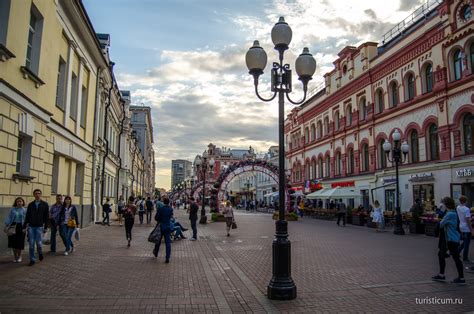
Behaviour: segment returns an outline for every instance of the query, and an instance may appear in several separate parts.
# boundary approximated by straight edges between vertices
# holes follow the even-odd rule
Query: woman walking
[[[14,256],[14,263],[22,263],[21,251],[24,250],[25,234],[22,227],[25,220],[26,213],[25,202],[23,198],[17,197],[8,215],[5,220],[5,229],[14,227],[15,233],[8,236],[8,248],[12,248]]]
[[[126,238],[128,242],[128,247],[130,247],[130,245],[132,238],[132,230],[134,223],[135,216],[137,211],[137,207],[134,203],[134,197],[130,196],[128,200],[128,203],[124,210],[124,214],[123,214],[125,222],[125,226]]]
[[[379,232],[380,232],[383,227],[384,220],[383,211],[380,206],[380,204],[377,199],[374,203],[373,216],[373,222],[376,223],[376,231]]]
[[[118,210],[117,214],[118,218],[119,226],[122,226],[122,218],[125,206],[125,203],[122,195],[121,195],[117,204]]]
[[[225,218],[226,222],[227,234],[228,238],[230,235],[230,230],[234,221],[234,216],[233,209],[231,205],[230,201],[226,201],[226,205],[224,209],[223,210],[223,214]]]
[[[62,227],[63,233],[66,239],[66,249],[63,256],[69,256],[67,255],[74,252],[74,246],[72,241],[72,237],[77,227],[79,227],[79,221],[76,207],[72,203],[72,199],[69,195],[64,198],[64,203],[62,209],[60,213],[60,220]]]

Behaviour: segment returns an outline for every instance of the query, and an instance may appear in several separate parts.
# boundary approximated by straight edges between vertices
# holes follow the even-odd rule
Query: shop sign
[[[431,172],[425,172],[427,173],[413,174],[411,175],[409,181],[412,182],[418,182],[433,181],[434,179],[433,173]]]
[[[382,181],[383,185],[384,184],[396,183],[396,178],[384,178]]]
[[[331,186],[332,188],[341,187],[354,187],[355,185],[355,181],[348,181],[346,182],[342,182],[332,183]]]
[[[474,170],[470,169],[460,169],[462,170],[457,170],[456,172],[456,176],[459,177],[468,177],[474,175]]]

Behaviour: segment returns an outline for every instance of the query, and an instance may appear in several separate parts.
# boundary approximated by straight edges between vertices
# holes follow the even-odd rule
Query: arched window
[[[390,103],[389,103],[391,108],[397,106],[399,102],[398,91],[398,85],[396,81],[393,81],[389,86],[389,91]]]
[[[363,144],[362,147],[361,152],[362,156],[362,171],[368,171],[369,169],[369,149],[368,144]]]
[[[464,145],[465,153],[468,154],[474,153],[474,115],[469,113],[464,117],[463,122],[463,133]]]
[[[318,174],[319,178],[320,178],[324,177],[323,170],[323,160],[321,156],[318,160]]]
[[[312,172],[311,177],[312,179],[316,179],[317,177],[317,166],[316,161],[314,158],[311,162],[311,166]]]
[[[336,175],[341,175],[342,163],[341,157],[341,153],[338,151],[336,154],[335,172]]]
[[[311,124],[311,141],[314,141],[316,138],[316,129],[314,124]]]
[[[470,46],[470,61],[471,69],[471,73],[474,73],[474,41],[473,41]]]
[[[377,113],[382,113],[384,110],[384,100],[383,91],[380,87],[376,92],[375,99],[377,111]]]
[[[354,173],[354,152],[352,148],[351,147],[348,151],[347,156],[348,160],[347,167],[347,173],[350,174]]]
[[[325,161],[326,167],[326,175],[324,176],[329,177],[331,173],[330,169],[331,171],[330,162],[330,156],[327,156],[326,159],[326,163]]]
[[[439,150],[438,129],[436,125],[436,124],[431,124],[428,129],[429,143],[430,160],[435,160],[439,159]]]
[[[431,64],[427,64],[425,67],[423,72],[424,76],[424,93],[431,92],[433,88],[432,65]]]
[[[383,148],[384,140],[381,140],[379,143],[378,147],[379,163],[379,168],[381,169],[386,168],[387,165],[386,154]]]
[[[352,124],[352,106],[350,105],[348,105],[346,109],[346,124],[347,126],[351,126]]]
[[[412,130],[410,134],[409,140],[410,150],[409,157],[412,163],[420,162],[419,161],[419,146],[418,133],[416,130]]]
[[[359,116],[361,121],[362,121],[366,120],[367,116],[367,106],[366,99],[367,98],[363,97],[360,99],[359,106]]]
[[[329,117],[326,116],[324,119],[324,133],[325,135],[329,135]]]
[[[317,137],[318,139],[322,137],[322,133],[323,129],[322,128],[322,123],[320,119],[317,123]]]
[[[340,118],[339,111],[336,111],[334,118],[334,120],[335,130],[339,130],[340,126]]]
[[[412,73],[408,73],[405,80],[405,101],[407,101],[412,100],[415,96],[415,79],[413,74]]]
[[[310,162],[307,162],[305,165],[305,178],[303,179],[308,180],[310,179]]]
[[[305,143],[309,143],[309,138],[310,140],[309,135],[309,129],[307,128],[305,128],[305,133],[304,137],[305,137],[304,139]]]
[[[458,49],[454,52],[453,57],[453,64],[454,76],[454,80],[458,80],[461,79],[462,71],[462,53],[460,49]]]

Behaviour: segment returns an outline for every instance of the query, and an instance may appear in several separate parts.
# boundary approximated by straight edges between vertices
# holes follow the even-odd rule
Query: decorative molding
[[[33,81],[35,83],[35,87],[38,88],[46,83],[40,79],[37,75],[28,68],[25,66],[21,66],[20,69],[21,73],[22,72],[25,79],[29,79]]]
[[[28,183],[32,181],[32,180],[36,178],[31,176],[25,175],[23,175],[18,173],[14,173],[12,176],[12,180],[14,180],[16,184],[17,183],[21,181],[28,182]]]
[[[15,58],[16,56],[4,45],[0,43],[0,61],[4,62],[11,58]]]

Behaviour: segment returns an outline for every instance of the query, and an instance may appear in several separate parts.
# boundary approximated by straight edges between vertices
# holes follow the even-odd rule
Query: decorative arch
[[[416,130],[418,134],[422,134],[422,130],[419,125],[415,122],[410,122],[405,129],[404,135],[402,138],[403,140],[407,140],[408,142],[408,137],[411,131]]]
[[[430,116],[428,116],[424,121],[422,125],[422,133],[420,133],[424,136],[427,129],[430,124],[435,123],[437,126],[438,124],[438,118],[432,115]]]
[[[386,140],[388,138],[386,134],[383,132],[381,132],[376,136],[375,141],[376,145],[382,140]]]
[[[203,185],[202,181],[195,184],[194,185],[191,189],[190,195],[196,199],[197,199],[201,198],[202,194]],[[210,191],[213,187],[213,184],[210,182],[206,182],[205,188]]]
[[[359,147],[363,147],[361,146],[365,144],[369,145],[369,141],[368,138],[364,137],[361,141],[360,139],[359,146]]]
[[[449,82],[452,82],[458,80],[462,78],[462,70],[463,66],[462,55],[464,54],[464,50],[462,46],[458,44],[458,45],[453,46],[449,51],[447,57],[448,62],[449,78]],[[456,54],[458,50],[459,50],[461,54],[460,69],[459,77],[457,79],[456,74],[456,70],[455,54]]]
[[[403,79],[404,95],[404,100],[407,101],[414,99],[417,93],[416,92],[416,77],[415,73],[411,70],[406,72]]]
[[[432,91],[433,89],[434,84],[433,75],[433,65],[432,61],[428,60],[429,61],[424,62],[421,67],[421,71],[420,75],[421,79],[422,93],[428,93]]]
[[[458,126],[462,124],[462,120],[465,114],[469,113],[474,114],[474,106],[471,104],[466,104],[458,108],[453,117],[453,122],[451,123],[455,126]]]

